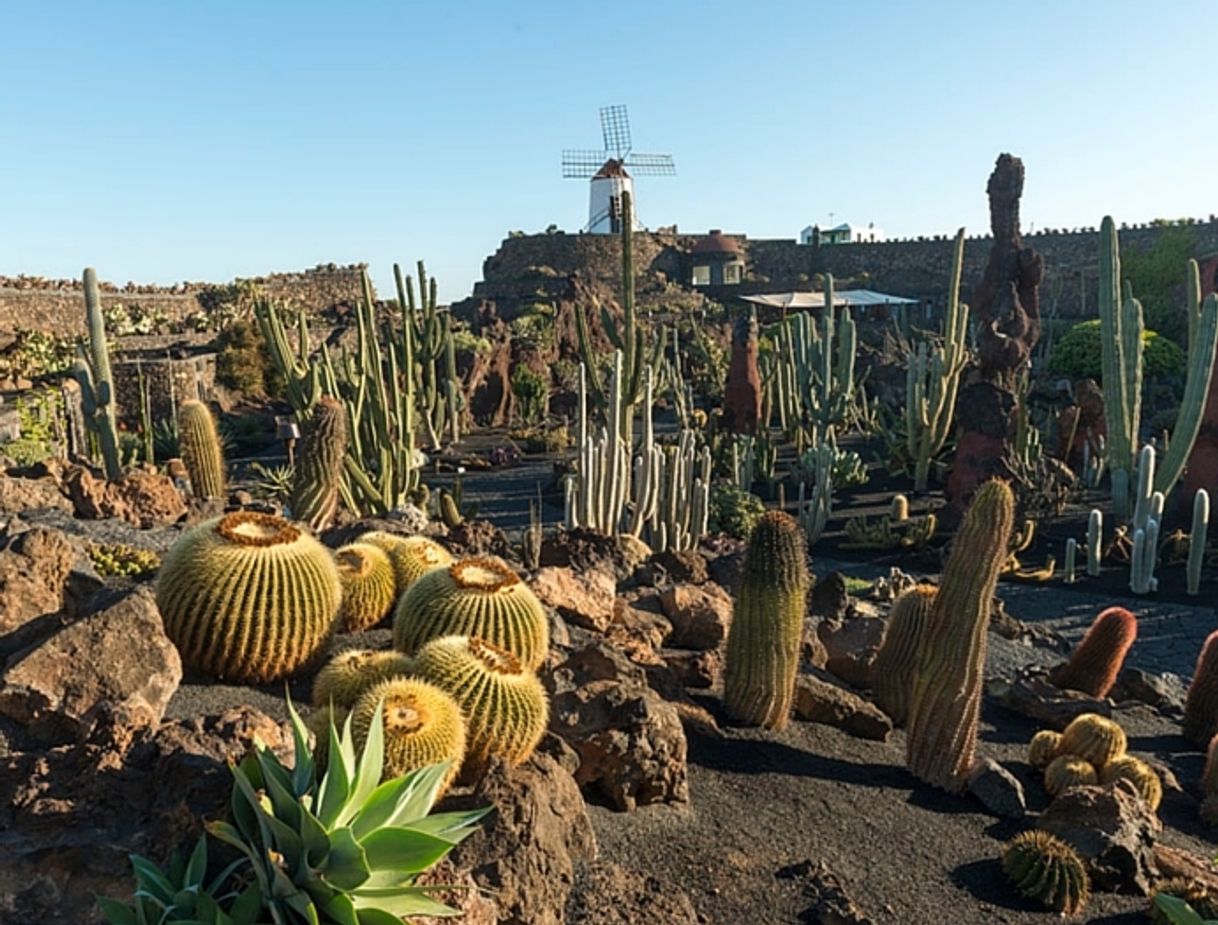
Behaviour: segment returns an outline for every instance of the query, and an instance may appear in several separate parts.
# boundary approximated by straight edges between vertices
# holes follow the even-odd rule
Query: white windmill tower
[[[590,179],[589,218],[585,231],[600,234],[615,234],[621,231],[621,197],[623,192],[629,192],[634,203],[633,176],[674,176],[675,170],[672,156],[667,154],[640,154],[632,152],[629,121],[624,104],[600,108],[600,114],[605,150],[563,150],[562,169],[564,178]],[[635,227],[640,228],[637,205],[632,211]]]

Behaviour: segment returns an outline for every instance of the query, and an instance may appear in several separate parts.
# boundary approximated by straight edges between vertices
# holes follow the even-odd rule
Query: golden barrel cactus
[[[383,531],[371,531],[360,536],[357,542],[375,545],[387,554],[393,566],[396,584],[396,592],[399,597],[420,577],[433,569],[449,566],[455,561],[451,553],[436,541],[422,535],[404,536]]]
[[[477,773],[490,755],[498,756],[514,767],[530,756],[545,732],[548,721],[548,701],[540,679],[513,654],[485,640],[460,636],[449,636],[429,641],[418,653],[414,662],[414,674],[449,693],[461,708],[467,723],[467,770]]]
[[[549,643],[549,630],[545,609],[530,588],[501,560],[491,557],[462,559],[445,568],[434,569],[419,578],[400,598],[394,616],[393,635],[395,648],[408,654],[415,654],[430,640],[453,635],[476,637],[511,652],[528,670],[535,670],[545,658]]]
[[[1005,874],[1020,893],[1065,916],[1073,916],[1082,912],[1090,897],[1090,880],[1084,863],[1074,848],[1059,838],[1040,830],[1030,830],[1015,837],[1004,849],[1002,861]]]
[[[396,585],[394,569],[389,556],[375,545],[357,542],[339,548],[334,554],[343,587],[343,597],[340,614],[340,624],[345,632],[358,632],[375,626],[392,610],[396,597]]]
[[[1072,720],[1063,732],[1059,745],[1058,753],[1078,756],[1100,770],[1125,754],[1127,741],[1125,732],[1118,723],[1104,716],[1089,713],[1081,715]]]
[[[330,638],[341,599],[341,582],[330,551],[300,527],[273,515],[248,511],[229,514],[197,525],[180,537],[165,557],[157,579],[156,596],[166,633],[178,648],[185,665],[222,679],[246,683],[264,683],[288,677],[318,656]]]
[[[1053,730],[1041,730],[1034,735],[1030,742],[1028,752],[1028,763],[1033,769],[1043,771],[1057,755],[1060,749],[1061,734]]]
[[[1097,772],[1091,763],[1075,755],[1062,754],[1050,762],[1044,773],[1044,781],[1045,789],[1051,796],[1055,797],[1072,787],[1095,784],[1098,779]]]
[[[331,704],[343,710],[350,709],[367,689],[393,677],[409,675],[412,663],[408,657],[395,651],[376,651],[364,649],[351,649],[337,654],[319,671],[314,680],[312,692],[312,705],[318,709]]]
[[[1101,783],[1108,784],[1118,780],[1126,780],[1130,782],[1152,811],[1157,811],[1162,799],[1163,793],[1162,783],[1157,772],[1145,762],[1133,756],[1126,755],[1114,760],[1101,769],[1099,777]]]
[[[450,695],[432,684],[416,679],[394,678],[380,683],[366,690],[351,710],[352,728],[357,749],[362,749],[378,706],[382,713],[384,737],[383,779],[398,777],[420,768],[447,761],[451,763],[441,785],[438,798],[449,786],[462,766],[466,745],[466,726],[460,708]]]

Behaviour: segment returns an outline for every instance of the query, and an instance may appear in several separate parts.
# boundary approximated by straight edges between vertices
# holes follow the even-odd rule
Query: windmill
[[[630,126],[625,104],[600,108],[600,117],[604,142],[604,150],[564,150],[562,156],[563,178],[590,179],[589,220],[585,230],[591,233],[608,234],[621,232],[621,194],[628,191],[634,201],[633,176],[674,176],[675,170],[672,156],[667,154],[642,154],[632,152]],[[633,221],[638,225],[636,207]]]

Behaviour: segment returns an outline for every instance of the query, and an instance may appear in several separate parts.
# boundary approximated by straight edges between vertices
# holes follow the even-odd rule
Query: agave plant
[[[294,737],[295,767],[289,771],[261,744],[239,765],[231,766],[235,781],[232,808],[235,824],[219,821],[208,824],[208,832],[247,856],[266,911],[275,925],[400,925],[405,915],[452,916],[460,913],[430,896],[441,887],[416,885],[417,876],[431,867],[470,834],[486,810],[429,815],[448,766],[442,763],[380,784],[383,764],[383,730],[380,710],[375,711],[362,754],[356,756],[349,716],[340,735],[331,723],[326,774],[318,779],[304,724],[289,702]]]
[[[1154,897],[1153,904],[1159,912],[1163,914],[1172,925],[1214,925],[1214,920],[1204,919],[1184,900],[1178,897],[1164,893],[1160,893]]]

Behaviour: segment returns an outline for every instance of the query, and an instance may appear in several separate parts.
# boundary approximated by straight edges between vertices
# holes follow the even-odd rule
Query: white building
[[[843,223],[828,229],[818,229],[813,226],[807,226],[800,233],[799,239],[801,244],[812,244],[815,238],[819,233],[819,243],[823,245],[857,243],[872,243],[887,240],[884,231],[870,222],[865,228],[854,226],[848,223]]]
[[[621,198],[623,192],[629,193],[633,204],[635,200],[632,176],[626,171],[621,160],[610,158],[592,178],[590,184],[589,219],[586,231],[595,234],[616,234],[621,232]],[[633,207],[633,230],[644,230],[638,219],[638,209]]]

